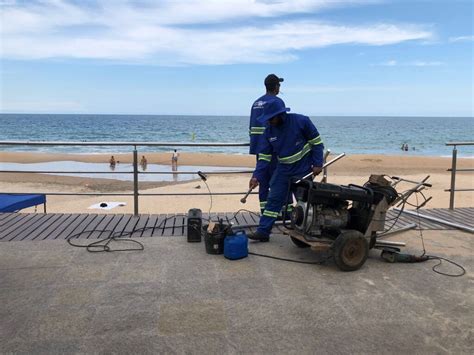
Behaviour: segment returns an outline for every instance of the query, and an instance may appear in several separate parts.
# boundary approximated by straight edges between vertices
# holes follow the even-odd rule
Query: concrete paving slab
[[[253,256],[237,261],[230,261],[221,256],[205,254],[204,243],[188,244],[184,238],[139,238],[146,250],[138,252],[92,254],[83,249],[74,249],[64,241],[0,243],[0,353],[158,353],[201,354],[246,353],[316,354],[321,353],[427,353],[474,353],[472,321],[474,317],[472,238],[469,234],[451,231],[424,231],[428,252],[447,256],[467,267],[467,274],[460,278],[450,278],[434,273],[431,269],[435,261],[417,264],[390,264],[381,260],[378,251],[371,251],[369,260],[359,271],[348,273],[339,271],[331,260],[323,265],[298,264]],[[310,250],[295,247],[288,238],[280,235],[273,237],[270,243],[250,243],[250,249],[256,252],[298,260],[317,261],[323,257]],[[391,240],[407,241],[407,251],[421,253],[419,235],[411,230]],[[442,264],[443,271],[455,272],[455,268]]]

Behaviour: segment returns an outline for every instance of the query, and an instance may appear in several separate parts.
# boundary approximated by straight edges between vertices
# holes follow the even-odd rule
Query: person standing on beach
[[[111,170],[114,170],[116,165],[116,162],[114,156],[111,156],[110,160],[109,161],[110,166]]]
[[[141,166],[143,171],[146,171],[147,165],[147,160],[145,156],[143,155],[140,162],[140,166]]]
[[[258,119],[262,114],[265,106],[268,102],[274,99],[280,93],[280,84],[285,80],[274,74],[269,74],[264,81],[266,91],[265,95],[261,96],[252,104],[250,117],[249,128],[250,141],[249,154],[255,155],[258,162],[258,152],[265,128],[265,123],[261,123]],[[261,214],[264,211],[267,201],[269,190],[270,181],[277,164],[276,156],[272,156],[271,159],[270,164],[267,165],[265,170],[261,172],[259,183],[259,199]]]
[[[259,147],[257,165],[252,177],[249,182],[249,188],[255,188],[261,181],[266,179],[266,173],[274,156],[278,162],[270,182],[270,187],[266,205],[256,232],[248,234],[248,239],[264,242],[268,242],[273,225],[286,201],[290,180],[294,178],[299,179],[311,172],[316,176],[322,171],[324,146],[319,133],[309,117],[297,114],[286,114],[289,110],[281,99],[276,97],[266,103],[258,120],[263,124],[268,123],[263,133]]]
[[[177,168],[178,162],[179,153],[178,153],[176,149],[174,149],[174,152],[172,154],[172,159],[171,157],[172,163],[172,167]]]

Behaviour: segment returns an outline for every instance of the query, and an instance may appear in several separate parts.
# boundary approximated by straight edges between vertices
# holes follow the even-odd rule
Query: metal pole
[[[345,153],[341,153],[341,154],[337,156],[328,162],[323,165],[322,167],[323,169],[329,166],[345,156]],[[296,180],[296,184],[300,183],[301,181],[310,177],[314,174],[311,172],[303,177],[297,181]]]
[[[138,204],[139,203],[138,198],[138,159],[137,150],[136,146],[134,146],[133,155],[133,173],[134,193],[134,216],[138,216],[139,207]]]
[[[328,183],[327,182],[328,171],[327,166],[323,168],[323,177],[321,181],[321,182],[326,183]],[[330,153],[330,149],[328,149],[325,154],[324,156],[323,163],[325,164],[327,161],[327,157],[328,157]]]
[[[415,216],[429,220],[435,222],[453,227],[459,229],[466,231],[470,233],[474,233],[474,229],[469,226],[457,223],[455,223],[439,218],[427,215],[421,214],[420,213],[409,210],[402,210],[403,213]],[[398,212],[400,210],[395,208],[394,210]]]
[[[457,151],[456,146],[455,144],[453,148],[452,159],[451,179],[450,196],[450,202],[449,209],[453,210],[454,208],[455,187],[457,158]]]

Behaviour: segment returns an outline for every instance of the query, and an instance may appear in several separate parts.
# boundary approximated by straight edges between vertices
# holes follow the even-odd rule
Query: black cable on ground
[[[466,271],[464,267],[461,265],[453,261],[443,257],[431,255],[426,255],[429,259],[427,260],[439,260],[438,264],[434,265],[432,268],[433,271],[444,276],[455,277],[459,277],[465,275]],[[456,274],[451,274],[443,272],[438,270],[438,268],[442,263],[442,261],[445,261],[455,266],[461,270],[460,273]]]
[[[187,216],[183,214],[176,214],[166,218],[162,220],[158,226],[150,227],[145,227],[129,232],[116,232],[109,236],[93,242],[86,244],[80,244],[74,243],[70,240],[76,238],[84,234],[88,234],[94,232],[106,233],[108,232],[112,233],[114,230],[88,230],[80,232],[70,236],[66,239],[69,245],[75,247],[86,248],[87,251],[92,252],[107,252],[130,251],[140,251],[144,250],[144,245],[138,241],[131,239],[125,237],[130,236],[134,233],[139,232],[143,232],[147,230],[158,228],[163,229],[176,228],[180,228],[184,225],[178,226],[162,227],[163,224],[170,219],[180,216]],[[119,242],[125,242],[138,244],[139,248],[112,249],[109,245],[112,241]]]
[[[307,261],[297,260],[279,257],[263,254],[252,252],[248,252],[249,255],[259,256],[262,257],[274,259],[284,261],[296,263],[306,264],[319,265],[325,264],[327,260],[331,259],[331,257],[328,257],[322,260],[318,261],[310,262],[312,261]]]

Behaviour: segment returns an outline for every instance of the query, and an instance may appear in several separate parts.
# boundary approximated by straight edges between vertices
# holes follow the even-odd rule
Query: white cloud
[[[474,37],[473,35],[470,35],[466,36],[450,37],[449,40],[451,42],[461,42],[474,41]]]
[[[298,0],[291,2],[245,0],[220,1],[216,0],[156,1],[141,1],[139,6],[127,1],[99,1],[99,6],[78,5],[62,0],[53,0],[25,5],[18,3],[11,5],[2,5],[2,25],[0,29],[2,41],[1,56],[5,58],[26,59],[60,58],[103,59],[131,62],[144,62],[165,65],[257,63],[274,63],[291,61],[297,59],[298,51],[340,44],[385,45],[399,43],[405,41],[430,39],[433,34],[422,26],[406,24],[395,25],[391,24],[355,25],[347,26],[312,20],[287,19],[286,15],[317,12],[331,7],[374,2],[367,0]],[[248,25],[249,21],[259,20],[257,25]]]
[[[418,67],[435,66],[440,66],[445,65],[445,63],[438,61],[420,61],[420,60],[408,62],[400,62],[396,60],[390,60],[388,61],[383,62],[376,64],[373,65],[378,66],[414,66]]]
[[[383,62],[377,65],[384,66],[395,66],[397,65],[397,61],[395,60],[388,60],[390,61]]]

